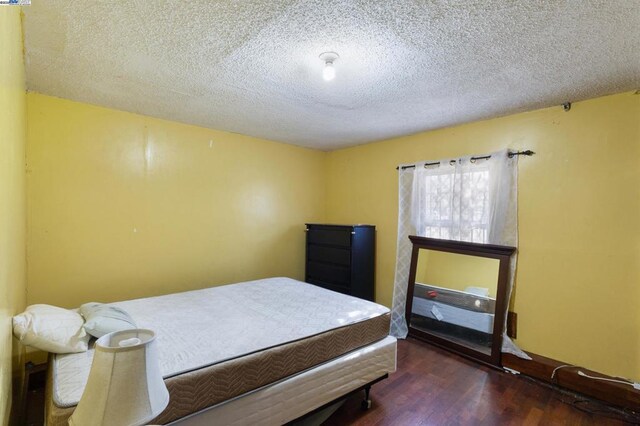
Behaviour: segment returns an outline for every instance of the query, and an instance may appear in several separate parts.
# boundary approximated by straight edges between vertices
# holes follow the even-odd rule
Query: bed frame
[[[248,424],[261,425],[287,424],[293,426],[306,419],[353,395],[364,391],[364,397],[361,403],[362,410],[369,409],[372,405],[370,392],[373,385],[387,378],[396,369],[396,338],[388,337],[381,341],[344,355],[336,359],[275,383],[175,421],[168,424],[178,426],[201,426],[213,424],[238,425]]]
[[[361,405],[362,410],[366,410],[370,409],[372,405],[372,401],[370,398],[370,392],[373,385],[388,378],[389,374],[384,374],[384,375],[348,393],[329,402],[290,422],[286,425],[291,425],[298,421],[303,420],[326,409],[339,402],[343,401],[364,390],[364,396]]]

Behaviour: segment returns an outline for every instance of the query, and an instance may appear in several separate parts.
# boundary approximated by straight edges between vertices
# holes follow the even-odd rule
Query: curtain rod
[[[531,156],[536,153],[531,150],[527,150],[523,151],[509,152],[507,157],[511,158],[514,156],[524,155],[527,156]],[[476,160],[487,159],[491,158],[491,155],[484,156],[479,156],[471,157],[470,160],[471,162],[475,162]],[[441,163],[439,162],[434,162],[430,163],[425,163],[424,165],[425,167],[429,166],[438,165]],[[407,166],[402,166],[403,170],[417,167],[414,165],[409,165]],[[456,164],[454,163],[460,160],[450,160],[450,164]],[[400,167],[396,167],[397,171]]]

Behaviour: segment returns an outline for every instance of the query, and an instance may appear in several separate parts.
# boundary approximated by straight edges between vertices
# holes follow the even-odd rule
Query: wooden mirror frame
[[[506,292],[509,278],[510,258],[517,248],[505,246],[436,239],[416,236],[408,236],[413,245],[405,314],[408,328],[408,335],[428,342],[466,357],[480,361],[491,366],[500,367],[501,363],[501,350],[505,316],[508,301]],[[411,327],[411,316],[418,257],[419,249],[425,249],[479,257],[499,259],[499,267],[493,328],[493,334],[490,354],[483,353],[474,349],[440,337],[423,330]]]

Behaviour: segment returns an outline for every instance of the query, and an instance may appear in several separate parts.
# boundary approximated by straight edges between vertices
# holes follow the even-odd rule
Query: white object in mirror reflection
[[[489,297],[489,289],[485,287],[481,287],[469,286],[464,289],[465,292],[476,295],[485,297]]]
[[[431,309],[431,312],[435,318],[439,321],[441,321],[445,318],[444,317],[438,308],[434,305]]]
[[[73,426],[79,425],[86,426],[98,425],[107,426],[129,426],[145,424],[159,415],[169,403],[169,394],[164,382],[159,366],[154,332],[150,330],[134,329],[107,334],[96,341],[93,360],[87,384],[81,399],[68,423]]]

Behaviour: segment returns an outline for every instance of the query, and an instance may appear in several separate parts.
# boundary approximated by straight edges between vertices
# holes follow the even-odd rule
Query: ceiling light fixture
[[[334,65],[334,61],[338,59],[339,55],[335,52],[324,52],[319,55],[320,59],[325,62],[325,66],[323,70],[323,77],[325,81],[330,81],[334,79],[336,73]]]

